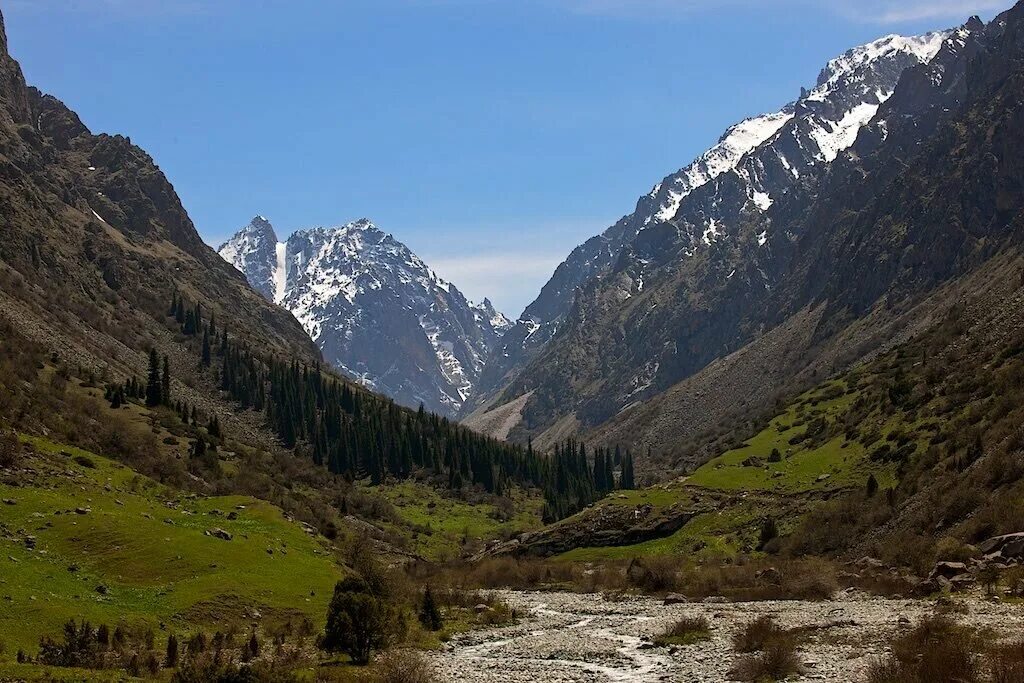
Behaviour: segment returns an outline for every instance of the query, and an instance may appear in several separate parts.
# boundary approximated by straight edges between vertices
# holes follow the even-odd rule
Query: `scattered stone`
[[[684,604],[689,602],[688,598],[682,594],[674,593],[670,593],[665,596],[663,603],[665,605]]]
[[[215,537],[226,541],[230,541],[233,539],[233,535],[229,532],[223,529],[219,528],[213,528],[206,531],[205,534],[209,536]]]

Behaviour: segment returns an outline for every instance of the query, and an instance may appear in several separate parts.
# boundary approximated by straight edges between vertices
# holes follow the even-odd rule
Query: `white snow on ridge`
[[[682,200],[694,190],[735,167],[743,156],[768,140],[794,116],[789,110],[746,119],[728,129],[718,143],[677,174],[667,192],[667,196],[656,213],[646,218],[645,223],[668,220],[675,216]],[[664,188],[658,183],[648,196],[656,199]]]
[[[916,36],[906,37],[892,34],[858,47],[853,48],[842,55],[829,61],[824,72],[829,76],[822,81],[807,95],[806,99],[813,101],[824,101],[840,82],[850,74],[861,67],[897,52],[901,52],[914,55],[920,63],[930,62],[938,52],[945,40],[952,34],[948,31],[938,31]]]
[[[879,104],[862,103],[849,111],[836,123],[825,121],[811,130],[810,134],[817,144],[822,158],[829,163],[835,160],[840,152],[852,146],[856,140],[860,129],[872,119],[879,108]],[[888,99],[890,93],[886,93],[882,100]]]

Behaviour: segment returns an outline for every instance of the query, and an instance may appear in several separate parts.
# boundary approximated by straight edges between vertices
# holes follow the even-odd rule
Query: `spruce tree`
[[[171,396],[170,387],[170,378],[169,359],[166,353],[163,357],[163,367],[161,381],[161,400],[166,405],[170,405]]]
[[[154,407],[162,404],[162,393],[159,360],[155,347],[150,353],[148,374],[145,398],[147,407]]]

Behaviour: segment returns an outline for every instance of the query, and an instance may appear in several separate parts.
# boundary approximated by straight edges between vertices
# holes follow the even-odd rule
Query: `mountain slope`
[[[554,336],[572,307],[577,290],[598,276],[609,272],[641,231],[662,227],[679,231],[679,239],[687,242],[690,253],[702,250],[736,230],[744,216],[762,214],[780,197],[809,182],[855,141],[858,132],[885,99],[890,96],[901,73],[909,67],[932,59],[949,32],[939,32],[911,38],[891,35],[853,49],[830,61],[819,75],[816,86],[779,111],[747,119],[728,129],[718,143],[683,169],[666,177],[637,202],[636,209],[609,229],[576,248],[560,266],[489,359],[476,393],[462,414],[495,406],[495,400]]]
[[[422,404],[432,412],[453,415],[469,395],[482,370],[484,359],[511,323],[486,300],[480,305],[469,303],[457,288],[440,278],[409,249],[365,219],[334,228],[316,228],[294,232],[286,242],[279,242],[269,222],[258,216],[218,249],[222,257],[237,267],[264,296],[291,311],[322,350],[326,360],[366,386],[412,408]]]
[[[550,346],[552,357],[537,373],[571,357],[568,350],[585,333],[597,345],[609,387],[634,387],[630,368],[655,368],[646,404],[623,410],[633,398],[627,392],[597,391],[576,400],[575,420],[599,427],[595,438],[622,440],[659,449],[668,461],[699,462],[699,456],[688,452],[686,441],[729,420],[766,410],[775,396],[785,395],[927,328],[950,305],[958,280],[971,277],[993,258],[1018,247],[1021,178],[1015,151],[1022,145],[1015,122],[1022,112],[1013,94],[1019,75],[1021,8],[1017,6],[986,27],[975,18],[950,37],[932,62],[906,71],[895,91],[847,154],[840,155],[818,183],[796,188],[761,217],[748,218],[730,239],[713,244],[703,259],[689,258],[690,243],[668,230],[642,232],[618,268],[581,298],[564,344]],[[641,276],[646,286],[638,293],[635,283]]]

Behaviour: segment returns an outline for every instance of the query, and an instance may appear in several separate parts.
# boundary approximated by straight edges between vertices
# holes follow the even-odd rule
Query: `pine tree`
[[[162,393],[160,373],[159,359],[155,348],[150,351],[149,367],[145,398],[147,407],[154,407],[162,404]]]
[[[202,365],[205,367],[210,367],[211,363],[211,356],[210,335],[208,330],[204,330],[202,345]]]
[[[171,398],[170,385],[170,376],[169,359],[167,355],[163,355],[163,367],[161,381],[161,400],[163,404],[170,405]]]
[[[423,599],[419,613],[419,620],[423,627],[431,631],[437,631],[441,629],[443,625],[443,621],[430,587],[428,584],[425,589]]]

